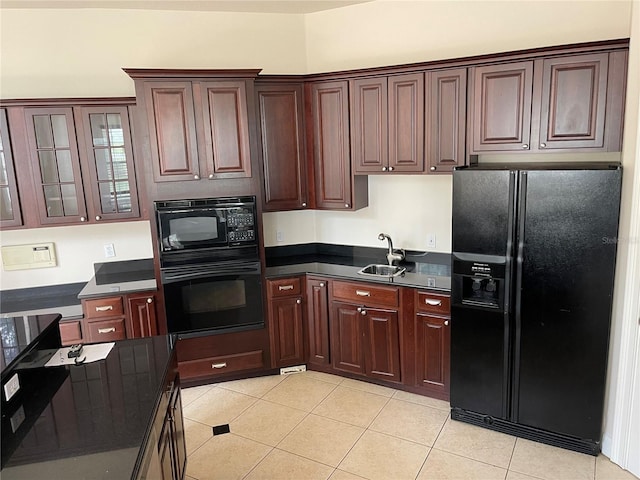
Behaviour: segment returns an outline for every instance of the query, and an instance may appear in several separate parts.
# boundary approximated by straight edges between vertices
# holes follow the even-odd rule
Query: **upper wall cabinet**
[[[96,100],[62,102],[42,100],[41,104],[47,106],[35,106],[35,101],[22,106],[12,105],[7,108],[12,144],[18,167],[16,174],[23,204],[32,204],[33,208],[23,212],[24,226],[30,227],[88,223],[140,218],[140,213],[133,156],[128,105],[115,105],[107,100],[103,106]],[[3,216],[6,205],[3,199]]]
[[[22,226],[22,221],[21,208],[17,185],[11,144],[6,113],[6,109],[0,109],[0,224],[1,228]]]
[[[352,148],[354,172],[360,174],[395,172],[400,173],[422,173],[424,168],[424,73],[402,75],[352,80],[352,95],[351,100]]]
[[[471,94],[469,124],[471,153],[511,151],[536,152],[553,150],[620,151],[626,70],[626,50],[555,57],[471,68]]]
[[[349,89],[347,81],[331,81],[327,82],[315,82],[307,85],[311,108],[307,130],[311,139],[312,151],[316,209],[354,210],[368,206],[368,185],[366,176],[354,176],[351,171],[349,124]]]
[[[149,145],[154,182],[182,181],[207,179],[251,177],[247,91],[253,88],[253,81],[238,79],[218,79],[213,76],[171,80],[156,71],[126,70],[137,82],[138,101],[146,116],[149,138]]]
[[[426,155],[429,173],[451,173],[454,167],[464,165],[465,161],[466,115],[467,83],[467,68],[457,68],[426,73],[426,82],[425,109],[427,113],[426,138]]]
[[[309,206],[308,195],[305,144],[303,83],[256,83],[256,90],[260,138],[264,176],[264,211],[274,211],[304,209]]]

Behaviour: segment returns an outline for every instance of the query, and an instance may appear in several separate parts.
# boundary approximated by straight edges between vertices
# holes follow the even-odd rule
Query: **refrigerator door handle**
[[[518,409],[520,365],[521,321],[522,279],[523,274],[525,229],[527,184],[528,177],[526,171],[521,171],[520,175],[518,189],[518,229],[516,239],[517,243],[515,273],[515,305],[514,326],[513,377],[512,390],[511,415],[512,421],[517,422],[519,414]]]

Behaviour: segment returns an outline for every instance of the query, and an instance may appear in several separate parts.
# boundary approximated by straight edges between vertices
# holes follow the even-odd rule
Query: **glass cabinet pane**
[[[113,185],[110,181],[109,183],[99,183],[100,196],[102,212],[105,213],[117,213],[115,198],[115,191],[112,189]]]
[[[64,216],[64,212],[62,204],[62,197],[59,185],[45,185],[43,188],[44,195],[47,212],[47,217],[59,217]]]
[[[69,150],[56,150],[56,157],[58,169],[58,173],[60,182],[74,182],[74,175],[71,154]]]
[[[51,115],[51,119],[53,130],[54,144],[56,148],[69,148],[69,135],[67,127],[67,119],[65,115]]]
[[[91,131],[93,142],[93,146],[104,146],[108,145],[108,140],[106,120],[104,114],[92,114],[88,117],[90,118]]]
[[[12,204],[11,199],[10,191],[8,186],[0,186],[0,220],[12,220],[14,217]]]
[[[23,225],[14,169],[6,110],[0,108],[0,221],[4,227]]]
[[[78,206],[78,202],[75,185],[63,184],[61,186],[63,206],[65,216],[78,215],[79,213]]]
[[[111,146],[124,146],[124,135],[121,116],[120,114],[108,114],[107,116],[108,122],[109,138]]]
[[[0,144],[0,185],[4,186],[8,184],[8,176],[7,167],[4,154]]]
[[[53,136],[50,119],[49,115],[37,115],[33,117],[35,133],[36,142],[37,148],[53,148]]]
[[[111,167],[111,158],[108,149],[104,148],[96,149],[94,150],[97,175],[99,181],[105,181],[112,180],[113,178]]]

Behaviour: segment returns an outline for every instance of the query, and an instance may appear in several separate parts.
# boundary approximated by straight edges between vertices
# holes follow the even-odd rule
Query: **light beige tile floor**
[[[597,458],[549,446],[450,420],[448,402],[318,372],[306,372],[282,376],[262,377],[183,389],[183,401],[188,458],[187,463],[187,480],[267,479],[272,480],[404,480],[557,480],[638,480],[601,455]],[[229,423],[230,433],[213,436],[211,427]]]

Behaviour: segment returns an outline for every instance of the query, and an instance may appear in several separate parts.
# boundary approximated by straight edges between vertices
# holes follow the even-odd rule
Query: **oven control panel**
[[[239,230],[235,231],[230,231],[228,235],[229,241],[230,242],[247,241],[251,241],[255,240],[255,234],[254,230]]]
[[[252,242],[256,240],[254,226],[255,222],[253,209],[244,207],[235,207],[233,208],[229,208],[226,215],[228,232],[228,240],[230,243],[243,242]]]

